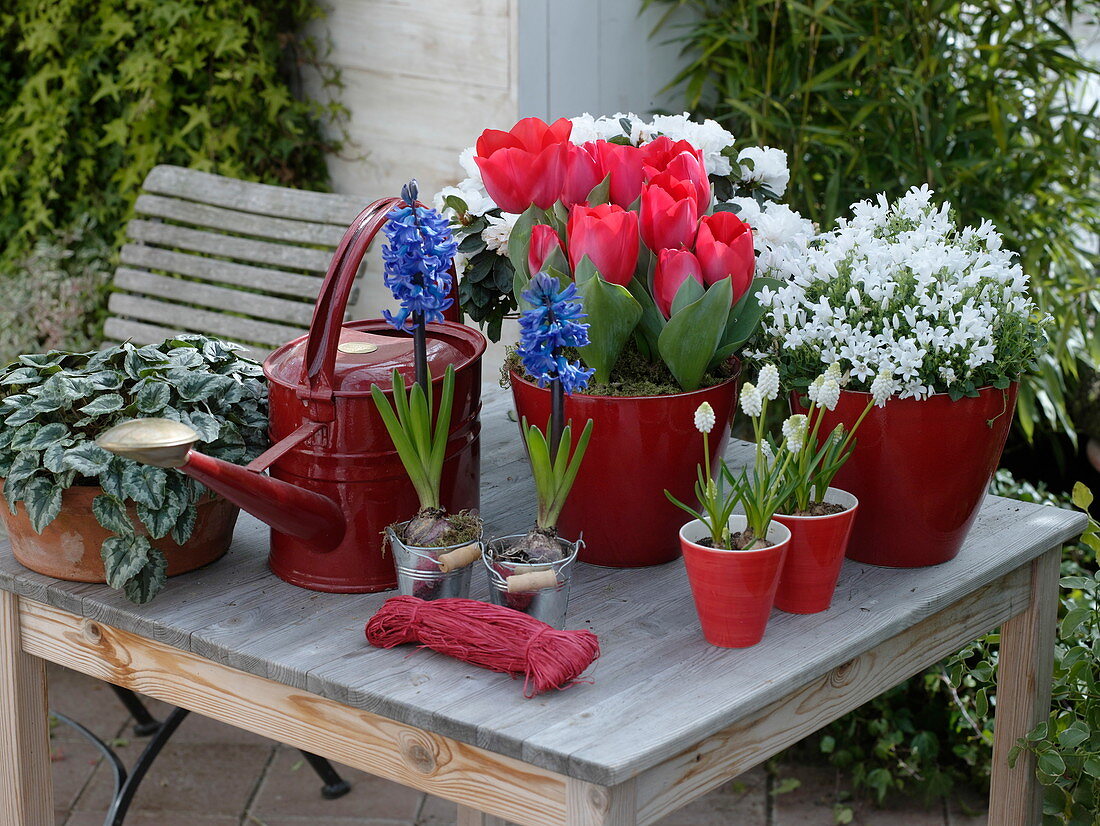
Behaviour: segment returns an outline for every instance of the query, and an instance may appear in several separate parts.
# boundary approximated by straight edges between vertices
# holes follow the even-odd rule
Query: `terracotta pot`
[[[1014,415],[1017,384],[1006,389],[983,388],[977,397],[954,401],[946,394],[936,394],[924,400],[891,398],[883,408],[873,407],[860,427],[853,455],[834,479],[835,485],[854,494],[861,502],[846,555],[856,561],[888,567],[919,567],[943,563],[956,557],[981,504],[1000,458]],[[840,422],[850,427],[867,405],[869,394],[844,390],[835,411],[826,411],[821,432],[828,433]]]
[[[102,542],[113,534],[98,523],[92,511],[92,500],[103,492],[99,486],[74,486],[63,491],[61,513],[39,534],[34,531],[22,502],[17,503],[17,512],[13,516],[5,503],[1,508],[15,558],[24,566],[36,572],[59,579],[103,584],[106,580],[100,549]],[[181,546],[168,537],[152,541],[153,546],[164,552],[168,562],[168,577],[182,574],[211,563],[225,554],[230,545],[239,510],[235,505],[221,498],[205,497],[197,505],[197,519],[191,538]],[[130,517],[140,529],[135,507],[130,505]]]
[[[581,562],[610,567],[642,567],[670,562],[681,554],[676,537],[684,515],[663,493],[666,488],[681,501],[693,502],[698,463],[702,462],[702,435],[694,428],[693,413],[702,402],[708,401],[715,411],[716,425],[709,438],[712,462],[725,451],[737,395],[737,376],[718,385],[693,392],[661,396],[619,397],[576,394],[565,398],[565,415],[578,429],[590,418],[594,423],[592,437],[573,487],[557,524],[562,535],[583,537],[585,545],[580,554]],[[550,415],[550,393],[512,372],[511,385],[519,417],[544,426]]]
[[[697,543],[710,533],[699,519],[682,526],[679,535],[692,594],[704,636],[711,645],[728,648],[742,648],[754,645],[762,639],[771,610],[791,535],[785,526],[773,520],[767,534],[767,539],[775,544],[762,549],[738,551],[713,549]],[[730,519],[731,530],[740,532],[745,526],[745,516],[735,514]]]
[[[825,502],[842,506],[846,509],[839,513],[819,516],[800,516],[776,514],[774,519],[787,527],[791,534],[790,545],[782,571],[775,599],[775,606],[786,613],[807,614],[818,613],[829,609],[845,555],[858,507],[858,499],[848,492],[830,487],[826,493]]]

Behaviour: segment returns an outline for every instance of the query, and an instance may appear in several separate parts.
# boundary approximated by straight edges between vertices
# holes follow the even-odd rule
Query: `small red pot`
[[[670,562],[681,554],[676,539],[684,514],[665,497],[665,488],[683,502],[695,501],[696,466],[702,461],[702,436],[694,426],[694,412],[704,400],[715,410],[716,426],[708,436],[712,463],[725,452],[737,396],[737,377],[698,391],[661,396],[621,397],[574,394],[565,398],[565,416],[579,429],[590,418],[594,423],[591,441],[557,525],[564,536],[582,536],[585,544],[579,557],[582,562],[609,567],[642,567]],[[512,372],[511,386],[519,418],[544,425],[550,417],[551,391],[541,388]]]
[[[844,506],[846,510],[835,514],[819,516],[799,516],[776,514],[774,519],[787,527],[791,534],[790,545],[782,571],[775,599],[775,606],[786,613],[809,614],[824,612],[830,606],[842,565],[859,504],[855,496],[845,491],[830,487],[826,493],[825,502]]]
[[[680,529],[680,541],[693,598],[705,639],[712,645],[727,648],[742,648],[754,645],[762,639],[771,610],[791,535],[785,526],[773,520],[766,537],[775,544],[763,549],[738,551],[715,549],[696,544],[710,533],[700,520],[693,520]],[[729,526],[735,531],[742,530],[746,525],[744,515],[732,515]]]
[[[921,567],[947,562],[957,555],[974,520],[998,464],[1012,422],[1018,386],[1014,383],[1008,389],[982,388],[977,397],[952,401],[948,394],[935,394],[924,400],[891,398],[883,407],[872,407],[856,434],[856,446],[851,457],[834,479],[836,486],[854,494],[861,503],[847,551],[848,559],[886,567]],[[840,422],[851,428],[868,403],[869,393],[843,390],[835,411],[825,411],[821,432],[828,433]],[[794,401],[796,412],[806,412]]]

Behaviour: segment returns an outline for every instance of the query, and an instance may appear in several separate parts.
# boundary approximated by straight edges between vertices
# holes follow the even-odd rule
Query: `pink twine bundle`
[[[469,599],[451,598],[426,602],[410,595],[389,598],[366,625],[366,637],[373,646],[385,648],[416,642],[435,651],[494,671],[524,676],[524,696],[530,698],[551,688],[563,689],[580,682],[579,676],[600,654],[596,634],[582,630],[559,631],[544,623],[518,611]]]

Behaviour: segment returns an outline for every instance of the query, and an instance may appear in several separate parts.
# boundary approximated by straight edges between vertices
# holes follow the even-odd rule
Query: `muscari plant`
[[[551,393],[551,414],[546,433],[523,417],[522,430],[535,483],[538,511],[535,525],[511,551],[525,553],[529,561],[553,561],[561,558],[556,523],[578,472],[590,439],[593,426],[592,419],[587,420],[574,449],[571,423],[566,423],[564,417],[564,397],[585,388],[594,371],[566,358],[563,348],[579,348],[588,344],[588,325],[579,321],[586,317],[575,285],[571,283],[561,290],[558,279],[544,273],[537,273],[521,296],[530,308],[520,318],[520,342],[517,353],[527,371],[541,388],[549,386]]]
[[[694,412],[694,425],[703,437],[704,464],[696,466],[698,477],[694,490],[701,507],[698,511],[679,500],[666,489],[665,494],[670,501],[703,523],[710,533],[712,546],[716,548],[729,548],[730,542],[729,520],[737,503],[734,489],[726,487],[724,475],[720,474],[716,480],[712,471],[710,456],[709,435],[716,423],[715,413],[711,405],[704,400]]]
[[[0,475],[4,477],[3,493],[13,514],[22,501],[33,528],[40,533],[61,512],[63,491],[74,486],[100,486],[103,492],[93,500],[92,510],[99,524],[112,533],[101,547],[108,585],[123,589],[132,602],[147,603],[164,585],[168,560],[150,541],[169,537],[180,545],[189,539],[196,523],[196,504],[208,492],[203,485],[175,470],[144,465],[110,454],[94,443],[94,437],[115,424],[138,417],[163,417],[187,424],[199,434],[209,455],[238,464],[248,463],[267,447],[267,395],[260,365],[237,354],[237,346],[199,335],[180,335],[158,344],[140,347],[127,343],[96,352],[73,353],[58,351],[21,356],[0,374],[4,396],[0,403]],[[137,518],[137,525],[127,510],[132,507]]]
[[[420,510],[404,527],[401,540],[418,548],[448,545],[460,528],[440,501],[440,484],[448,438],[454,391],[454,366],[448,364],[443,379],[438,410],[434,404],[426,352],[426,324],[444,320],[444,313],[452,304],[450,266],[458,246],[444,218],[436,211],[418,204],[418,183],[413,179],[402,190],[402,204],[390,212],[382,231],[390,243],[383,246],[384,282],[400,305],[397,313],[383,312],[384,317],[396,330],[413,333],[416,380],[408,387],[397,369],[392,373],[393,405],[377,385],[371,387],[372,397],[400,459],[418,495]],[[472,519],[475,530],[480,531],[480,519],[465,514],[466,529]]]

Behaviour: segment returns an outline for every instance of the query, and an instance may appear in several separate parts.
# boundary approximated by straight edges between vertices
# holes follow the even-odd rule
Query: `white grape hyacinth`
[[[750,382],[746,382],[741,389],[740,400],[740,404],[743,412],[748,416],[752,418],[758,417],[761,414],[763,406],[763,396],[757,387]]]
[[[775,400],[778,396],[780,388],[780,379],[778,370],[774,364],[766,364],[761,369],[758,377],[757,388],[763,399],[771,400]]]
[[[696,429],[701,433],[708,434],[712,431],[716,423],[716,417],[713,408],[708,402],[704,401],[699,405],[694,414],[694,424]]]
[[[799,452],[805,444],[808,433],[808,424],[807,417],[801,413],[790,417],[782,423],[782,431],[788,451],[795,453]]]

